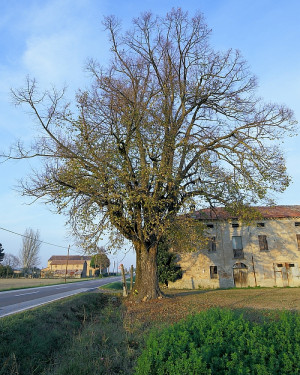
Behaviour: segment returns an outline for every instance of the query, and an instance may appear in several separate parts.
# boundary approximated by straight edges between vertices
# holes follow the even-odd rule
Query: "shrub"
[[[162,239],[159,243],[158,247],[157,262],[157,270],[159,281],[167,286],[169,281],[174,282],[182,277],[182,272],[181,268],[177,263],[177,257],[174,253],[170,252],[169,245],[166,240],[167,239]]]
[[[11,277],[13,274],[14,273],[12,268],[8,265],[5,266],[1,265],[0,265],[0,278],[2,278]]]
[[[300,374],[299,362],[300,358],[300,315],[286,312],[279,315],[278,319],[271,321],[265,321],[261,324],[250,322],[239,315],[229,310],[212,309],[205,312],[192,316],[159,332],[152,332],[147,340],[146,347],[138,360],[136,375],[144,375],[151,374],[156,375],[215,374],[228,374],[232,375],[243,374],[271,375],[278,374]]]

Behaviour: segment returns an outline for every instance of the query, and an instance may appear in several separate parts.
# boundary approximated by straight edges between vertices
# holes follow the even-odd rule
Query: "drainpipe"
[[[257,286],[256,274],[255,270],[254,261],[253,254],[252,256],[252,263],[254,276],[255,282],[255,286]]]

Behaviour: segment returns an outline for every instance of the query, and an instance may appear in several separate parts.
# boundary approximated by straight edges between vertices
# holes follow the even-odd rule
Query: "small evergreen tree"
[[[176,256],[174,253],[170,252],[169,245],[165,239],[160,241],[158,246],[157,265],[159,282],[165,284],[167,287],[169,281],[173,282],[182,277],[182,272],[181,267],[177,264],[176,260]]]
[[[0,262],[2,262],[4,258],[4,254],[5,256],[4,251],[4,250],[1,243],[0,244]]]

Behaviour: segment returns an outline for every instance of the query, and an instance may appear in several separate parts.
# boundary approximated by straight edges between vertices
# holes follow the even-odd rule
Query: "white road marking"
[[[21,303],[14,303],[20,307],[14,311],[12,310],[4,313],[5,309],[6,311],[13,307],[13,305],[6,306],[0,309],[0,318],[17,313],[23,311],[31,309],[57,300],[68,297],[72,295],[93,290],[105,285],[109,284],[118,280],[120,280],[120,277],[113,278],[108,278],[105,283],[96,286],[92,286],[94,283],[87,285],[86,282],[79,283],[76,285],[84,284],[88,287],[84,288],[81,288],[77,290],[73,291],[66,291],[57,295],[54,299],[44,300],[51,297],[50,296],[46,297],[37,298],[36,303],[30,306],[25,306],[29,301]],[[57,284],[39,287],[35,288],[40,290],[27,293],[23,293],[13,296],[22,296],[26,295],[39,293],[42,289],[49,288],[54,286],[58,287],[55,289],[66,288],[71,285],[63,285],[58,288],[59,285]],[[0,295],[10,293],[16,292],[20,292],[20,289],[13,291],[4,291],[0,293]],[[33,302],[35,301],[30,301]]]
[[[40,293],[38,291],[34,291],[36,292],[26,293],[15,295],[13,296],[20,296],[33,294]]]
[[[82,292],[86,292],[88,290],[84,289],[77,289],[77,290],[69,292],[64,292],[69,294],[61,296],[56,296],[56,297],[49,300],[43,301],[44,302],[39,302],[33,305],[19,308],[18,310],[11,311],[7,313],[0,315],[0,318],[10,315],[27,310],[41,306],[45,304],[53,302],[64,298],[69,297],[75,294],[78,294]],[[37,299],[40,300],[44,298],[44,297]]]

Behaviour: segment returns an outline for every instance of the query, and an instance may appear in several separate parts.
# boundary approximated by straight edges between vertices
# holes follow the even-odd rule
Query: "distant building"
[[[223,288],[256,286],[269,287],[300,286],[300,205],[295,206],[255,207],[262,217],[250,224],[243,222],[237,217],[233,217],[223,208],[207,209],[193,212],[190,216],[200,221],[207,227],[206,234],[208,241],[206,247],[194,253],[187,253],[183,251],[178,254],[178,263],[181,267],[183,272],[182,278],[173,283],[169,282],[169,288],[186,288],[190,289],[207,288]]]
[[[41,270],[41,277],[56,277],[60,278],[67,277],[77,278],[88,277],[93,277],[95,273],[95,269],[90,266],[92,256],[83,256],[77,255],[63,256],[59,255],[59,256],[53,255],[48,261],[47,267]]]

